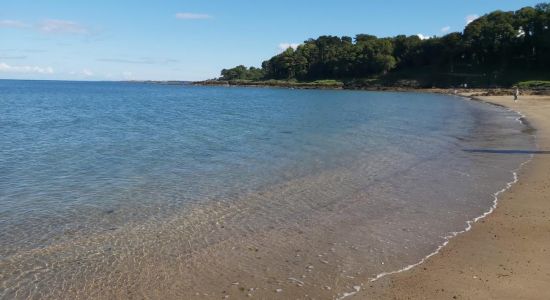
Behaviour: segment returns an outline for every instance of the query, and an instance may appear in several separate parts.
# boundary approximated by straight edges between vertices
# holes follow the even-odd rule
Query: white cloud
[[[470,23],[479,18],[479,15],[475,14],[471,14],[465,17],[466,25],[470,24]]]
[[[23,59],[27,58],[27,56],[19,55],[7,55],[5,56],[0,56],[0,59]]]
[[[29,66],[21,65],[23,66],[14,66],[1,62],[0,63],[0,72],[9,73],[14,73],[35,74],[53,74],[54,72],[53,68],[49,67]]]
[[[89,77],[94,76],[94,73],[88,69],[86,68],[85,68],[80,71],[74,72],[76,71],[69,72],[70,75],[82,77]]]
[[[37,25],[38,30],[45,33],[57,33],[80,34],[88,34],[88,29],[81,25],[73,21],[61,20],[52,19],[48,19],[41,22]]]
[[[93,72],[88,69],[83,69],[81,72],[82,75],[85,76],[90,77],[88,76],[93,76],[94,74]]]
[[[157,58],[143,57],[141,58],[136,59],[118,58],[101,58],[97,59],[98,61],[103,62],[125,63],[130,64],[167,64],[178,63],[179,61],[175,59],[167,58]]]
[[[51,33],[74,34],[89,34],[89,29],[82,25],[72,21],[55,19],[47,19],[35,24],[28,24],[21,21],[15,20],[0,20],[0,28],[11,28],[30,29],[45,33]]]
[[[192,13],[186,12],[179,12],[181,13],[176,13],[176,18],[178,19],[191,20],[210,19],[212,18],[212,16],[207,14]]]
[[[441,27],[441,32],[444,33],[448,33],[451,29],[451,27],[450,26],[446,26],[442,28]]]
[[[15,20],[0,20],[0,28],[27,28],[31,26],[21,21]]]
[[[135,78],[133,73],[128,71],[126,71],[122,73],[122,77],[126,80],[133,80]]]
[[[280,43],[278,46],[278,47],[281,52],[287,50],[289,48],[291,48],[295,50],[297,49],[297,47],[301,44],[297,43]]]
[[[422,40],[426,40],[431,38],[430,36],[424,35],[420,33],[416,35]]]

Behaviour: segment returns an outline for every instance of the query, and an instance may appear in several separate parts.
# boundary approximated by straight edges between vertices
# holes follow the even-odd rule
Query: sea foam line
[[[485,212],[481,215],[471,220],[466,221],[466,228],[460,231],[454,231],[444,237],[444,242],[436,248],[436,250],[425,256],[419,261],[416,263],[408,265],[400,269],[392,271],[379,273],[374,277],[368,279],[368,282],[373,282],[386,276],[405,272],[426,262],[431,257],[440,253],[441,250],[449,243],[451,239],[459,235],[467,232],[471,230],[473,224],[487,217],[497,208],[499,200],[498,196],[506,191],[519,181],[519,177],[518,173],[526,164],[531,162],[535,154],[531,154],[529,160],[521,163],[519,167],[512,171],[513,176],[513,180],[505,184],[505,187],[493,194],[493,203],[489,210]],[[360,291],[356,289],[354,291],[342,293],[342,296],[334,298],[337,300],[341,300],[345,298],[350,297],[358,293]],[[506,110],[516,113],[519,117],[515,120],[523,124],[522,119],[526,119],[525,115],[518,111],[505,107]],[[535,139],[535,146],[538,148],[538,144]]]

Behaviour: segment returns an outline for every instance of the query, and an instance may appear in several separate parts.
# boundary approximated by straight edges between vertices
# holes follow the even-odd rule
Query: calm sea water
[[[492,205],[492,194],[512,179],[511,172],[528,156],[469,152],[465,149],[530,149],[534,142],[514,113],[501,108],[448,96],[427,94],[148,85],[133,83],[14,81],[0,80],[0,297],[65,297],[70,290],[81,297],[95,287],[116,296],[116,288],[151,281],[131,274],[146,267],[152,274],[159,263],[121,268],[125,257],[146,261],[151,254],[175,253],[188,255],[242,235],[253,241],[260,232],[264,238],[274,230],[298,228],[313,237],[320,228],[335,234],[323,235],[327,242],[353,242],[363,247],[361,254],[340,254],[361,267],[357,271],[373,274],[411,263],[431,251],[448,232],[464,228],[466,221],[486,211]],[[166,244],[145,242],[162,235]],[[310,247],[316,247],[318,241],[311,238]],[[378,263],[382,256],[387,263],[383,266]]]

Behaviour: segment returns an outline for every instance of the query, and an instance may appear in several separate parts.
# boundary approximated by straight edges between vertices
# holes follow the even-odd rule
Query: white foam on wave
[[[440,252],[442,248],[446,246],[450,241],[450,240],[458,235],[466,232],[472,229],[472,225],[475,223],[491,214],[496,208],[498,205],[498,196],[506,191],[516,183],[518,182],[519,177],[517,172],[527,163],[532,160],[528,160],[520,165],[518,169],[512,172],[513,176],[513,181],[507,183],[505,187],[493,194],[494,199],[492,205],[489,210],[485,212],[481,215],[473,219],[466,222],[466,226],[464,230],[451,232],[446,236],[444,238],[445,241],[439,246],[437,247],[435,251],[429,254],[423,258],[418,262],[414,264],[409,265],[401,269],[393,271],[381,273],[370,279],[369,278],[369,282],[375,281],[385,276],[400,273],[409,270],[419,265],[423,264],[426,260]]]
[[[400,269],[392,271],[379,273],[375,277],[369,278],[369,282],[373,282],[386,276],[401,273],[412,269],[426,262],[431,257],[438,254],[450,241],[453,238],[463,233],[465,233],[471,230],[473,224],[485,218],[493,212],[497,208],[499,200],[498,196],[511,188],[514,184],[518,182],[519,178],[518,172],[528,163],[532,161],[534,154],[530,154],[530,158],[526,161],[520,164],[518,168],[512,171],[513,180],[505,184],[505,187],[493,194],[493,202],[491,207],[481,215],[471,220],[467,220],[465,229],[459,231],[451,232],[446,236],[444,238],[444,242],[436,248],[436,250],[425,256],[419,261],[416,263],[408,265]],[[519,116],[515,120],[523,124],[525,123],[521,120],[527,118],[524,114],[518,111],[506,107],[505,109],[515,113]],[[336,297],[335,300],[340,300],[354,295],[359,291],[355,290],[350,292],[344,293],[340,297]],[[538,144],[535,137],[535,145],[538,149]],[[467,98],[468,100],[472,99]]]

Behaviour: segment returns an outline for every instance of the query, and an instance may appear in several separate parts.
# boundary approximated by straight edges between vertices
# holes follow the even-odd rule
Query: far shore
[[[191,82],[190,85],[203,86],[246,87],[273,88],[302,89],[342,90],[388,91],[393,92],[424,92],[431,93],[452,94],[470,97],[491,96],[506,96],[513,97],[515,89],[512,87],[475,87],[471,88],[459,87],[448,87],[446,88],[438,87],[427,88],[423,87],[374,85],[372,86],[346,85],[339,81],[333,80],[322,80],[307,82],[290,81],[280,80],[254,81],[239,81],[208,80]],[[545,88],[537,89],[526,88],[528,89],[520,89],[521,95],[525,96],[529,95],[546,96],[550,96],[550,89]]]
[[[517,149],[531,151],[534,157],[518,171],[519,181],[499,197],[498,207],[492,214],[474,224],[472,230],[451,239],[448,245],[439,252],[411,270],[383,277],[369,284],[351,299],[550,299],[550,258],[550,153],[550,96],[521,96],[516,103],[511,96],[477,96],[476,93],[467,92],[460,95],[474,99],[506,107],[522,114],[536,130],[538,149]]]

